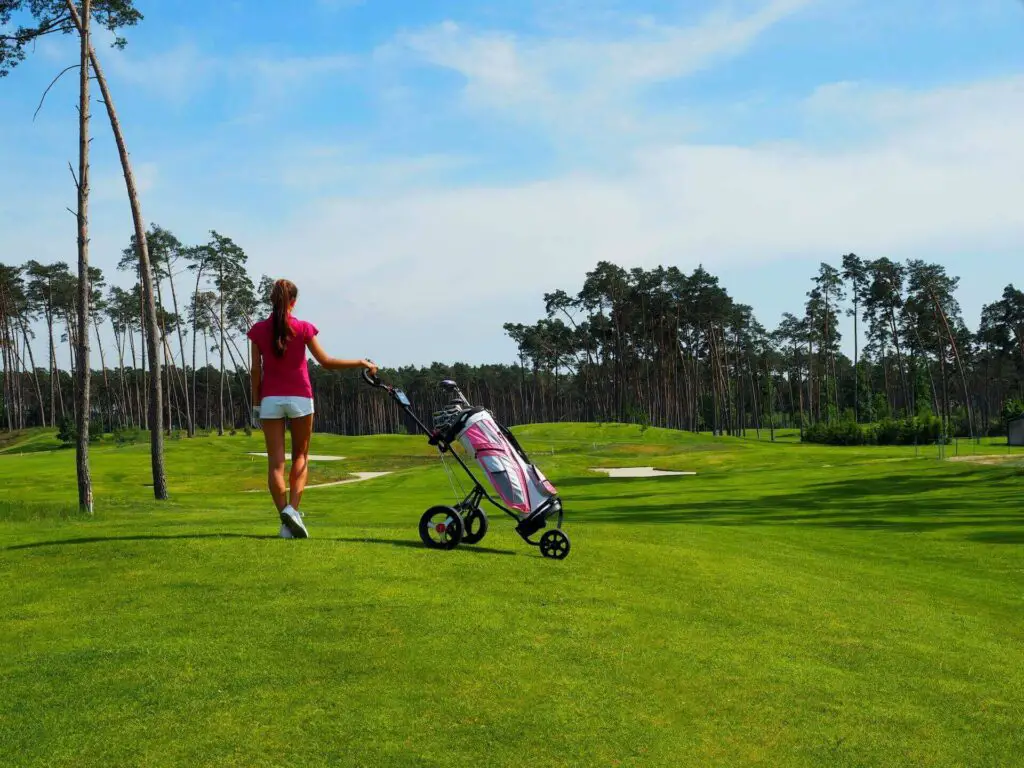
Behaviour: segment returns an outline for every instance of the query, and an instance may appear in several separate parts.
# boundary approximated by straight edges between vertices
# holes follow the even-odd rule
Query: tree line
[[[823,262],[810,278],[802,309],[785,313],[770,330],[759,322],[750,306],[735,301],[715,276],[700,267],[688,274],[674,267],[628,270],[607,262],[599,263],[573,295],[561,289],[545,295],[546,316],[533,325],[509,324],[504,328],[518,342],[521,366],[531,371],[531,402],[543,418],[556,416],[584,420],[637,420],[665,427],[734,435],[759,430],[842,422],[856,424],[896,418],[931,418],[940,423],[942,433],[976,436],[1003,431],[1006,414],[1024,411],[1024,292],[1007,284],[1000,298],[984,306],[976,333],[968,330],[955,294],[960,281],[941,265],[918,260],[864,259],[851,252],[831,264]],[[853,332],[853,359],[840,350],[844,332]]]
[[[730,435],[839,422],[868,423],[884,419],[932,417],[947,435],[979,436],[1002,432],[1007,414],[1024,410],[1024,293],[1011,285],[982,311],[977,332],[969,331],[955,296],[958,280],[940,265],[921,261],[866,260],[850,253],[811,276],[802,310],[785,313],[771,330],[758,321],[751,307],[735,301],[715,276],[700,266],[689,274],[675,267],[630,270],[601,261],[574,294],[560,289],[544,295],[546,316],[531,325],[506,324],[503,329],[518,345],[518,359],[510,365],[436,364],[428,368],[401,367],[384,373],[409,392],[426,416],[443,405],[437,382],[453,376],[471,397],[492,408],[510,424],[551,421],[619,421]],[[269,312],[270,276],[250,276],[245,251],[229,237],[212,230],[207,244],[185,245],[168,230],[153,224],[146,234],[153,274],[165,433],[246,429],[250,407],[247,330]],[[76,418],[79,282],[65,263],[0,266],[0,342],[3,379],[0,419],[8,429],[58,425]],[[118,270],[136,279],[130,289],[108,284],[100,270],[90,267],[90,323],[101,367],[90,371],[93,394],[90,417],[100,431],[150,427],[147,314],[133,239],[124,252]],[[310,361],[319,430],[351,435],[405,430],[400,414],[353,377],[324,370]],[[844,333],[853,333],[854,358],[840,350]],[[32,334],[36,325],[46,330],[41,339]]]

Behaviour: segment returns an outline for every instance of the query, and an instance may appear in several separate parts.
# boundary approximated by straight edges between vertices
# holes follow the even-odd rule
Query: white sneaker
[[[280,513],[280,517],[282,522],[288,529],[294,538],[308,538],[309,534],[301,518],[301,514],[290,505],[288,505]]]
[[[294,538],[291,532],[286,525],[282,522],[279,534],[280,538],[289,539]]]

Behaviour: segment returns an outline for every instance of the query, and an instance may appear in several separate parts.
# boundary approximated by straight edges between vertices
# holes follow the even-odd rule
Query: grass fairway
[[[243,492],[263,487],[265,469],[258,437],[168,441],[169,503],[151,501],[147,445],[94,447],[95,519],[66,514],[75,500],[73,451],[53,449],[49,432],[0,440],[0,766],[1018,766],[1024,756],[1024,452],[1006,461],[937,461],[934,449],[841,449],[712,438],[619,426],[561,425],[518,428],[520,440],[564,495],[573,550],[565,562],[545,561],[496,514],[482,544],[441,553],[422,548],[415,527],[423,508],[452,498],[447,479],[423,439],[402,437],[354,439],[315,436],[312,452],[345,456],[346,461],[315,464],[311,482],[330,482],[356,471],[393,471],[379,480],[309,491],[303,505],[312,539],[280,541],[267,494]],[[643,465],[698,472],[696,476],[610,480],[590,468]],[[970,448],[1007,457],[1005,445]]]

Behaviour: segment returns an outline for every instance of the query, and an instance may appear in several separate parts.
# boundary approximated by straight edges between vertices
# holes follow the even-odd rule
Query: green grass
[[[344,462],[314,464],[312,481],[328,481],[358,470],[392,470],[394,475],[365,483],[309,491],[303,506],[313,539],[283,542],[266,494],[243,491],[263,487],[265,466],[257,436],[167,441],[171,501],[152,502],[147,445],[93,447],[97,515],[85,520],[75,514],[74,457],[41,431],[0,441],[0,766],[711,766],[1012,766],[1024,755],[1024,452],[989,442],[968,449],[1000,457],[992,463],[937,460],[937,448],[836,448],[727,439],[609,425],[537,425],[516,430],[525,447],[563,493],[573,550],[565,562],[545,561],[497,514],[482,545],[437,553],[420,546],[415,525],[426,506],[452,497],[447,479],[423,439],[314,437],[313,452],[347,456]],[[591,467],[637,465],[697,471],[697,476],[615,481],[589,471]]]

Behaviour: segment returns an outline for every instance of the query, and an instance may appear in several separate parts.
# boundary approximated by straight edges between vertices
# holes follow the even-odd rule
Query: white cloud
[[[323,190],[335,195],[340,190],[350,191],[354,189],[371,194],[392,193],[435,182],[440,174],[462,168],[470,163],[469,158],[449,154],[437,153],[406,157],[383,158],[375,157],[367,148],[358,146],[309,145],[289,144],[286,151],[268,161],[275,169],[283,184],[306,196]]]
[[[628,171],[618,175],[573,174],[521,186],[429,190],[381,199],[336,198],[324,200],[297,219],[254,234],[253,259],[265,272],[287,272],[303,287],[307,310],[324,323],[404,359],[489,358],[480,347],[499,338],[501,325],[535,304],[542,292],[560,286],[573,289],[600,258],[638,267],[670,262],[689,269],[702,261],[714,270],[731,265],[763,265],[789,258],[821,259],[854,250],[867,255],[938,257],[964,249],[1010,249],[1024,238],[1024,145],[1018,140],[1024,126],[1023,77],[925,93],[876,92],[860,86],[836,101],[817,93],[805,107],[819,119],[848,120],[851,109],[877,128],[877,137],[829,150],[794,143],[748,147],[685,145],[653,147],[634,154]],[[468,338],[443,333],[445,319],[458,318]],[[478,343],[475,356],[460,347]]]
[[[635,129],[637,115],[627,116],[622,106],[643,86],[689,76],[745,50],[763,33],[816,0],[769,0],[753,13],[741,17],[721,9],[690,26],[666,24],[647,19],[636,21],[629,32],[606,38],[582,37],[527,38],[504,32],[475,31],[451,21],[399,36],[377,54],[382,58],[406,55],[417,61],[456,72],[465,79],[464,96],[469,107],[500,111],[516,119],[543,122],[548,127],[604,129]]]
[[[236,87],[243,83],[254,96],[253,101],[261,109],[277,109],[280,104],[266,105],[267,100],[282,100],[325,77],[352,69],[356,63],[355,57],[338,53],[314,55],[275,55],[271,53],[245,53],[227,56],[206,53],[189,40],[165,49],[140,51],[138,47],[106,52],[104,58],[112,77],[141,89],[143,93],[182,106],[197,94],[216,85]]]

